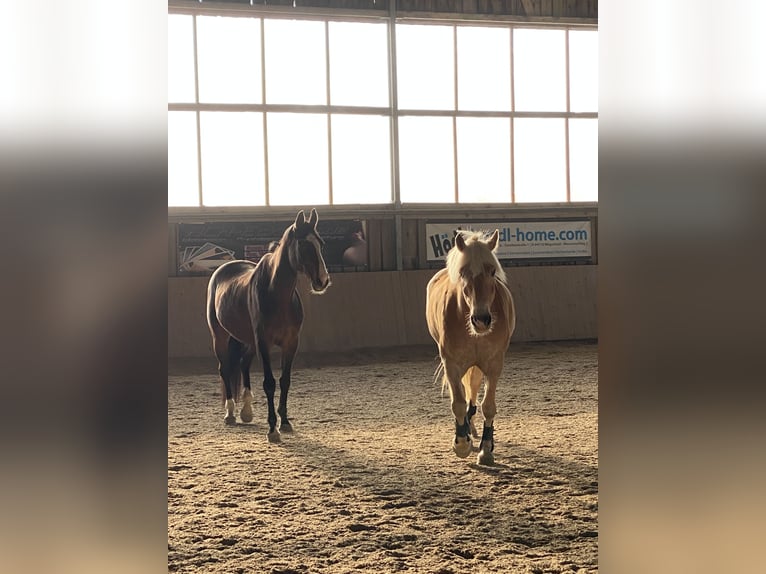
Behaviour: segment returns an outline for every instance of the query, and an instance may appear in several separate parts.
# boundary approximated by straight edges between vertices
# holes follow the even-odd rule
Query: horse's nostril
[[[481,322],[485,327],[489,327],[492,319],[491,315],[471,315],[471,322],[477,327]]]

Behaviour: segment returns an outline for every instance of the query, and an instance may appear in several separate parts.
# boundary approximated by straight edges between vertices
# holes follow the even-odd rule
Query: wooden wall
[[[435,270],[334,273],[332,287],[322,296],[309,295],[303,279],[300,285],[306,316],[301,342],[301,350],[309,352],[317,352],[432,344],[425,322],[425,286]],[[506,268],[518,315],[513,341],[535,341],[597,338],[596,315],[596,283],[597,265],[568,265],[564,266],[516,267]],[[211,357],[210,342],[204,311],[207,277],[169,277],[168,282],[168,350],[170,358]]]

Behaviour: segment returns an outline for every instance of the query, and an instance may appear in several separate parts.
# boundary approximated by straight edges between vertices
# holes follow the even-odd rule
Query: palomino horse
[[[481,408],[484,418],[484,426],[477,460],[478,464],[492,464],[494,460],[493,424],[496,413],[495,393],[507,349],[515,326],[515,309],[511,294],[506,284],[505,274],[494,252],[497,246],[499,233],[497,229],[486,241],[481,233],[458,232],[455,238],[455,246],[448,253],[446,267],[435,274],[427,285],[426,316],[430,334],[438,345],[441,363],[438,370],[443,372],[442,388],[449,384],[452,410],[455,418],[456,430],[453,451],[461,458],[467,457],[473,448],[470,435],[479,438],[471,418],[475,413],[482,376],[486,377],[486,386]]]
[[[300,331],[303,323],[303,307],[296,288],[299,271],[306,274],[311,282],[311,293],[322,294],[331,283],[321,251],[323,241],[315,228],[319,217],[313,208],[308,221],[301,209],[294,223],[286,229],[281,239],[257,264],[242,260],[228,262],[217,268],[210,278],[207,295],[207,319],[212,338],[214,352],[218,360],[226,409],[225,424],[235,424],[235,399],[239,395],[242,379],[245,387],[240,417],[243,422],[251,422],[253,418],[249,370],[252,359],[256,351],[260,354],[264,374],[263,387],[268,403],[269,442],[280,442],[280,431],[276,429],[276,412],[281,416],[281,432],[292,432],[292,426],[287,415],[287,401],[293,360],[298,348]],[[276,384],[271,365],[270,350],[274,345],[282,349],[279,406],[275,412],[274,397]]]

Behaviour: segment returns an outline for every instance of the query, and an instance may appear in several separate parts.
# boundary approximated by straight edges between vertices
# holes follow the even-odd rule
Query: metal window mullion
[[[197,144],[197,166],[198,188],[198,204],[201,208],[203,205],[202,175],[201,144],[201,118],[199,108],[195,112]],[[194,77],[195,88],[195,104],[199,106],[199,82],[198,59],[197,26],[197,16],[192,16],[193,34]]]
[[[398,96],[396,58],[396,0],[389,0],[388,27],[388,67],[389,89],[389,106],[391,115],[390,134],[390,152],[394,216],[395,262],[397,271],[403,271],[403,256],[402,239],[403,231],[401,209],[400,176],[399,163]]]
[[[457,112],[459,107],[458,90],[458,65],[457,26],[453,26],[453,66],[454,112],[452,119],[453,141],[453,166],[454,188],[454,202],[459,204],[459,180],[458,165],[457,132]]]
[[[510,118],[510,156],[511,176],[510,180],[511,186],[511,203],[515,205],[515,135],[514,131],[515,125],[513,114]],[[510,27],[510,81],[511,113],[515,114],[515,84],[514,75],[515,71],[514,66],[514,28]]]
[[[571,203],[571,189],[570,166],[570,154],[569,131],[569,116],[565,117],[565,146],[566,178],[566,199],[567,203]],[[565,57],[566,79],[566,111],[568,115],[571,112],[570,103],[570,63],[569,40],[569,29],[565,29]]]
[[[265,108],[262,113],[263,151],[264,173],[264,202],[265,206],[270,206],[269,170],[268,137],[268,130],[267,113]],[[260,18],[261,78],[261,88],[262,104],[266,106],[266,82],[265,39],[265,27],[264,18]]]
[[[396,47],[396,0],[389,0],[388,41],[388,69],[389,91],[389,108],[391,116],[390,133],[390,148],[392,196],[393,204],[398,209],[401,205],[399,158],[399,138],[398,121],[399,117],[398,98]]]
[[[329,20],[325,20],[325,51],[326,73],[326,103],[328,110],[326,115],[327,119],[328,170],[328,181],[329,205],[334,205],[333,188],[333,171],[332,148],[332,125],[331,121],[332,117],[329,108],[331,101],[330,74],[330,60],[329,37]]]

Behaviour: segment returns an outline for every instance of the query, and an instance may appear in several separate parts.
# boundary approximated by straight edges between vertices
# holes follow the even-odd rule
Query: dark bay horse
[[[493,425],[496,412],[495,391],[503,366],[505,353],[515,326],[515,310],[512,296],[506,284],[505,274],[494,252],[497,247],[499,233],[497,229],[487,240],[482,233],[457,232],[455,245],[448,253],[446,267],[435,274],[427,285],[426,306],[426,318],[430,334],[438,345],[443,375],[443,387],[449,385],[452,410],[455,418],[456,432],[452,450],[461,458],[467,457],[472,449],[471,435],[479,438],[471,418],[476,412],[477,397],[482,378],[486,377],[486,386],[481,408],[485,420],[477,460],[478,464],[492,464],[494,446]]]
[[[302,209],[280,239],[257,264],[242,260],[228,262],[217,268],[210,278],[207,294],[207,318],[215,354],[218,359],[226,410],[225,424],[235,424],[234,408],[243,382],[245,387],[240,417],[243,422],[251,422],[253,418],[249,371],[251,362],[256,351],[260,356],[264,374],[263,387],[268,403],[269,442],[280,442],[280,432],[292,432],[292,426],[287,415],[287,401],[293,360],[298,348],[300,333],[304,317],[302,303],[296,288],[299,273],[304,273],[310,280],[312,293],[321,294],[329,287],[330,279],[321,251],[323,242],[316,229],[318,214],[313,208],[308,221]],[[274,399],[276,383],[271,365],[270,351],[273,346],[282,348],[279,407],[275,412]],[[281,420],[280,431],[276,427],[277,412]]]

